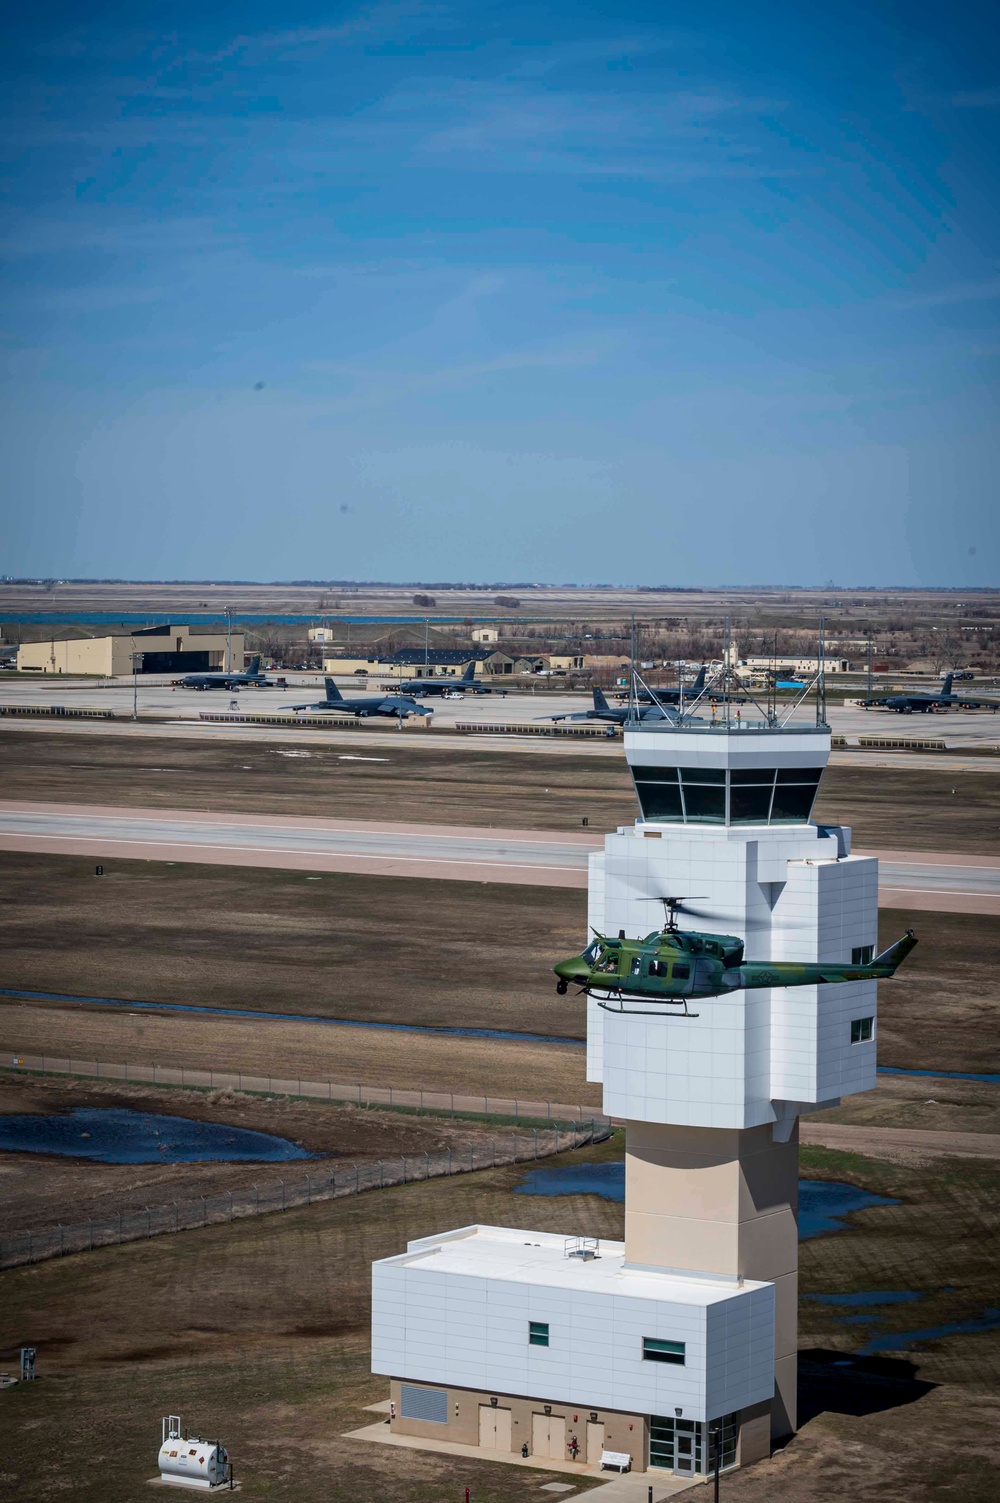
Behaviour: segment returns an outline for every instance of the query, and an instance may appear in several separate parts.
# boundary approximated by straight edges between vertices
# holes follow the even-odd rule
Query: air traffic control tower
[[[724,1467],[757,1460],[796,1426],[798,1117],[876,1085],[875,982],[740,991],[683,1004],[588,999],[587,1079],[603,1083],[604,1113],[626,1124],[625,1242],[587,1246],[575,1238],[477,1225],[420,1240],[373,1268],[373,1370],[391,1377],[397,1432],[567,1460],[576,1439],[581,1461],[596,1463],[603,1449],[629,1453],[634,1471],[656,1468],[691,1477],[710,1470],[709,1430],[720,1433]],[[877,926],[877,861],[850,856],[850,830],[809,822],[831,741],[824,722],[733,719],[729,706],[723,719],[693,716],[627,724],[623,743],[642,815],[608,837],[589,868],[589,923],[601,933],[640,936],[661,927],[664,898],[684,898],[692,911],[682,928],[745,937],[747,961],[856,961],[872,957]]]

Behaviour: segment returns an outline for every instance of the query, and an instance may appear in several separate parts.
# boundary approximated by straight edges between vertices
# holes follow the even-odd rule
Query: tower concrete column
[[[796,1427],[797,1278],[798,1248],[798,1122],[785,1141],[776,1141],[770,1125],[745,1129],[704,1129],[631,1120],[626,1126],[625,1264],[742,1284],[747,1279],[771,1282],[775,1287],[775,1396],[771,1411],[771,1436],[778,1439]]]

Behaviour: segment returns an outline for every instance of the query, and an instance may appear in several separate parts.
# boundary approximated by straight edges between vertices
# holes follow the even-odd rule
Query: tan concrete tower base
[[[798,1208],[798,1120],[787,1142],[774,1142],[770,1126],[739,1130],[684,1127],[637,1121],[627,1122],[626,1153],[625,1242],[627,1263],[713,1277],[774,1281],[776,1291],[775,1394],[771,1407],[771,1438],[780,1438],[796,1427]]]

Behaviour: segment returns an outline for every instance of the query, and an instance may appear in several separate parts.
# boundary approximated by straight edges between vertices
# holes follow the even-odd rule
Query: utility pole
[[[226,668],[227,673],[233,672],[232,653],[232,607],[228,605],[224,608],[226,617],[227,627]]]
[[[872,697],[873,693],[873,634],[870,629],[867,633],[867,697]]]

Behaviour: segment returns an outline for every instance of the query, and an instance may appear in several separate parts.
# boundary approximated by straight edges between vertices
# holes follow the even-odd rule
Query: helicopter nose
[[[571,982],[584,981],[590,976],[590,966],[582,957],[578,956],[559,962],[554,968],[554,972],[562,981]]]

